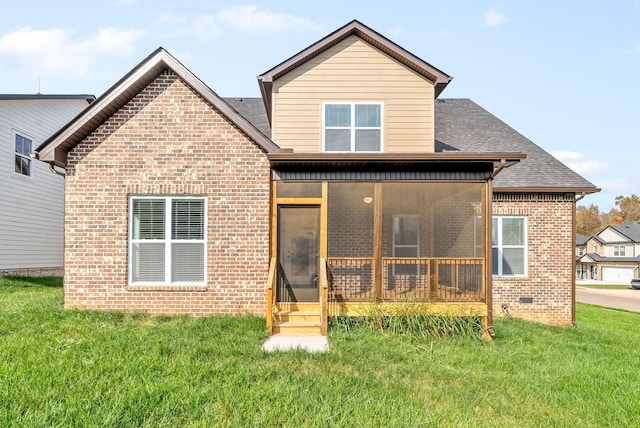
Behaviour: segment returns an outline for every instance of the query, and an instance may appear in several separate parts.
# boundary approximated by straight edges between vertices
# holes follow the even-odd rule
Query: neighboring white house
[[[91,95],[24,95],[0,94],[0,275],[14,274],[27,275],[60,274],[63,266],[63,223],[64,189],[63,171],[51,172],[48,164],[29,157],[31,152],[40,144],[86,108],[96,98]]]

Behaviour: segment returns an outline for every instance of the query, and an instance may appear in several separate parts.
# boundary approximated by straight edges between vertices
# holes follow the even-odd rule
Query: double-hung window
[[[129,283],[133,285],[140,284],[149,284],[170,285],[177,284],[206,285],[206,202],[204,197],[190,197],[132,196],[130,200]]]
[[[31,162],[30,153],[32,149],[32,140],[29,139],[21,135],[16,133],[15,136],[15,173],[27,176],[31,176]]]
[[[323,148],[325,152],[381,152],[383,147],[382,116],[382,103],[324,103]]]
[[[625,245],[614,245],[613,248],[614,257],[624,257],[626,254],[626,249]]]
[[[492,220],[492,271],[493,275],[502,276],[524,276],[527,272],[527,244],[526,221],[526,217],[504,216],[494,216]]]

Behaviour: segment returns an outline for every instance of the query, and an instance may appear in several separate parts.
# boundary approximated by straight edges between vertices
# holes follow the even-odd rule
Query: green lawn
[[[581,287],[599,289],[610,289],[617,290],[615,289],[624,290],[631,290],[632,288],[630,284],[578,284],[579,287]]]
[[[331,353],[314,355],[298,352],[267,354],[259,348],[265,337],[264,320],[254,316],[197,318],[148,316],[135,314],[64,311],[60,305],[62,294],[59,279],[33,280],[0,279],[0,426],[36,427],[146,426],[177,427],[249,426],[392,427],[431,426],[477,427],[573,427],[640,426],[639,314],[578,304],[578,328],[551,327],[511,319],[495,320],[496,336],[492,342],[482,342],[468,338],[432,340],[386,335],[361,327],[335,328],[329,334]]]

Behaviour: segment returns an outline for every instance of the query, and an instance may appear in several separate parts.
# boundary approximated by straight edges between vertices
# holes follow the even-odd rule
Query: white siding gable
[[[85,99],[32,99],[30,100],[0,100],[0,210],[0,270],[36,268],[60,268],[63,263],[63,228],[64,184],[63,177],[52,173],[46,163],[31,159],[31,175],[27,176],[15,173],[15,137],[17,133],[32,140],[32,152],[46,139],[89,105]]]
[[[619,243],[626,242],[630,242],[629,238],[626,237],[620,234],[610,227],[608,227],[599,234],[598,235],[599,238],[606,243],[614,242]]]

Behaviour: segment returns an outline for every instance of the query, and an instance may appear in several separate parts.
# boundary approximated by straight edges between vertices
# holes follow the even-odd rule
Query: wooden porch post
[[[382,183],[376,182],[374,186],[374,239],[373,266],[374,294],[374,299],[382,299],[383,281],[382,250]]]
[[[483,327],[485,327],[485,338],[491,339],[492,332],[488,330],[493,328],[493,323],[492,306],[493,302],[492,295],[492,215],[493,217],[492,201],[493,197],[492,178],[490,178],[485,186],[486,192],[485,198],[486,202],[485,239],[485,267],[486,289],[487,315],[486,320],[486,326],[483,321]]]

